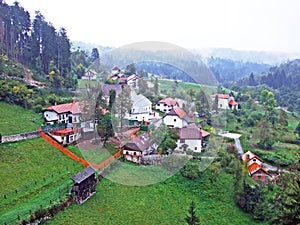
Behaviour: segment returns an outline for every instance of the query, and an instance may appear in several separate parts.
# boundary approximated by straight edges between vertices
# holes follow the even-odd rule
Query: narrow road
[[[241,145],[239,138],[234,138],[235,142],[235,145],[237,149],[239,154],[242,155],[244,154],[244,152]]]
[[[242,155],[244,154],[244,152],[241,145],[239,138],[240,138],[241,134],[233,133],[226,132],[222,132],[218,134],[221,136],[226,137],[234,139],[236,148],[237,148],[239,154]]]

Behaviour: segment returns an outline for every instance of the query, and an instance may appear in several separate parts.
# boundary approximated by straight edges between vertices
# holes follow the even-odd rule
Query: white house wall
[[[177,146],[176,150],[183,150],[185,149],[181,146],[187,144],[188,146],[186,150],[188,150],[189,149],[194,151],[195,152],[201,152],[202,148],[202,143],[201,139],[185,139],[184,142],[180,143],[182,142],[179,140],[177,140]]]
[[[225,99],[219,98],[218,101],[218,108],[223,109],[229,109],[228,100],[229,99]]]
[[[156,110],[158,110],[162,112],[169,113],[172,108],[172,106],[168,106],[167,104],[163,103],[157,103],[155,106]]]
[[[164,120],[164,122],[167,126],[171,126],[175,128],[181,128],[187,125],[187,122],[186,121],[182,119],[177,116],[170,115],[166,115],[168,116],[165,116],[163,120]]]
[[[58,119],[58,114],[56,112],[52,111],[45,111],[44,114],[44,118],[45,118],[47,122],[51,123],[51,122],[59,120]]]

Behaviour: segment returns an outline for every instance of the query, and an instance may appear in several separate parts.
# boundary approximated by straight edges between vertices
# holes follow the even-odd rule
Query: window
[[[176,122],[176,119],[174,119],[174,122]]]
[[[165,108],[167,105],[168,104],[164,104]]]
[[[220,104],[220,109],[222,106],[222,104]]]
[[[136,155],[136,152],[134,152],[133,155]]]
[[[129,152],[127,150],[125,154],[127,154],[128,156]]]
[[[157,102],[157,106],[160,106],[159,102],[158,104]]]
[[[197,150],[197,147],[195,147],[194,150]]]
[[[180,143],[185,143],[185,140],[184,139],[180,139]]]
[[[162,111],[166,112],[168,110],[165,109]]]

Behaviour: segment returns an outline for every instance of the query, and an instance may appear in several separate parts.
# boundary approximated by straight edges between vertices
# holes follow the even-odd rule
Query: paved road
[[[219,133],[220,136],[231,138],[235,140],[235,145],[237,149],[239,154],[242,155],[244,154],[244,152],[241,145],[239,138],[241,137],[241,134],[233,133],[226,132],[222,133]]]

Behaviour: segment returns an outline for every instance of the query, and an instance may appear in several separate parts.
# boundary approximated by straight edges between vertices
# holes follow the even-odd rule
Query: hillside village
[[[40,6],[46,6],[47,14],[64,22],[68,12],[72,12],[72,30],[54,27],[55,21],[47,21],[37,3],[33,4],[32,15],[17,1],[10,5],[8,0],[0,1],[0,178],[0,224],[106,224],[234,224],[284,224],[289,225],[300,224],[300,61],[298,53],[264,52],[264,48],[272,48],[271,42],[285,37],[278,35],[268,37],[279,27],[288,28],[299,13],[280,9],[280,5],[267,3],[261,8],[261,3],[241,4],[218,12],[225,20],[202,20],[203,13],[192,13],[192,4],[159,4],[158,8],[151,2],[145,13],[145,4],[106,5],[110,2],[101,2],[101,7],[95,7],[98,3],[80,5],[71,3],[58,9],[56,4],[43,2]],[[68,34],[77,30],[79,34],[86,35],[97,42],[118,40],[118,44],[126,44],[122,47],[104,46],[94,43],[88,44],[69,39]],[[198,49],[205,39],[216,42],[220,48],[227,36],[203,31],[209,27],[232,36],[227,44],[230,49]],[[233,17],[238,11],[241,20],[234,20],[234,24],[247,24],[246,18],[254,22],[252,27],[237,26],[233,31],[229,15]],[[297,51],[297,44],[285,41],[283,45],[276,44],[272,50],[281,49]],[[154,39],[175,42],[149,41],[127,44],[126,40],[142,40],[139,35],[145,35],[146,39],[154,35]],[[234,38],[241,37],[230,31],[243,32],[242,27],[252,37],[234,42]],[[267,30],[264,22],[265,18],[283,22]],[[248,16],[249,7],[255,9],[268,9],[252,17]],[[235,44],[240,44],[239,48],[250,50],[254,47],[263,51],[249,51],[233,50]],[[214,3],[206,10],[210,15],[217,11]],[[189,50],[178,45],[180,40],[191,46]],[[297,36],[284,32],[274,32],[291,38]],[[296,9],[295,4],[285,4],[291,8]],[[213,34],[214,38],[208,39],[204,36]],[[146,12],[155,12],[150,18]],[[132,9],[143,14],[131,13]],[[30,1],[20,0],[25,3],[30,5]]]
[[[134,74],[127,76],[115,65],[111,70],[107,83],[103,84],[100,91],[103,93],[103,97],[108,105],[111,90],[115,92],[117,98],[121,93],[125,85],[130,87],[130,96],[127,96],[132,104],[125,116],[127,123],[123,132],[131,134],[126,138],[122,137],[120,132],[117,132],[118,128],[114,127],[114,135],[110,138],[122,151],[124,159],[131,162],[139,164],[149,164],[149,158],[154,158],[157,162],[151,162],[151,164],[161,163],[161,158],[157,157],[162,154],[187,155],[193,158],[192,153],[201,153],[209,143],[210,132],[202,129],[201,123],[195,123],[195,117],[201,117],[198,112],[192,111],[186,112],[180,107],[179,103],[175,98],[169,97],[164,97],[156,102],[152,102],[146,97],[138,92],[138,84],[139,76]],[[53,139],[63,145],[67,145],[78,142],[85,139],[93,139],[96,126],[92,120],[84,120],[84,107],[90,103],[77,101],[74,98],[71,103],[61,104],[50,106],[45,109],[43,113],[46,124],[57,128],[48,133]],[[265,167],[262,160],[257,156],[249,151],[244,154],[242,149],[240,152],[242,160],[247,162],[247,166],[251,177],[256,180],[265,182],[273,177],[268,171],[269,167]],[[175,140],[173,140],[176,144],[173,149],[169,148],[165,152],[159,149],[159,144],[151,136],[152,131],[157,130],[163,125],[175,131],[177,135]],[[239,110],[238,104],[235,100],[233,94],[215,94],[211,95],[210,102],[217,102],[217,106],[218,110]],[[88,71],[82,79],[93,80],[97,80],[96,72]],[[110,111],[99,107],[98,110],[104,115]],[[114,112],[116,117],[119,117],[118,113]],[[209,112],[214,114],[214,111]],[[165,135],[162,131],[162,135]]]

